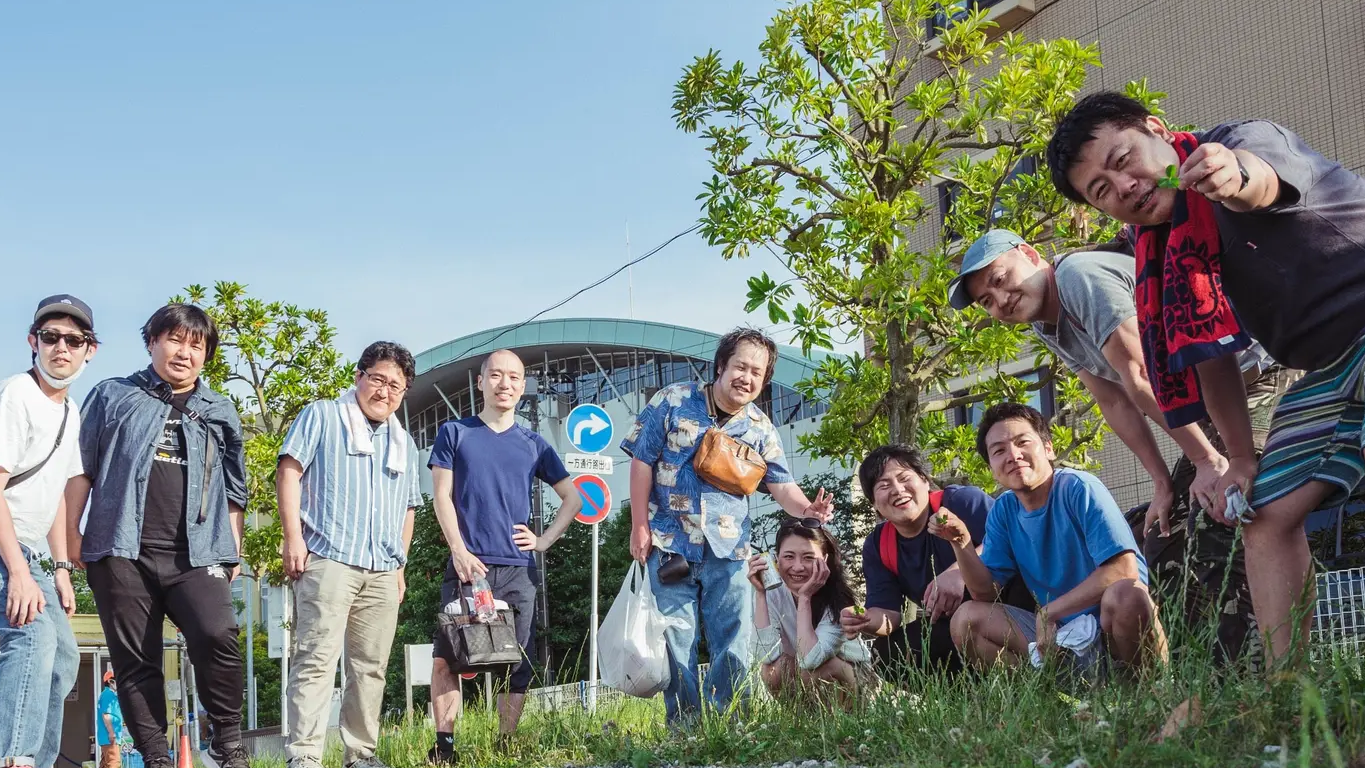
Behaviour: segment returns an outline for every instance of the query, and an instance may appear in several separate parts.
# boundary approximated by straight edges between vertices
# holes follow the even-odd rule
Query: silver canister
[[[775,558],[771,552],[765,552],[764,556],[767,566],[763,576],[764,590],[770,591],[784,584],[777,570]]]

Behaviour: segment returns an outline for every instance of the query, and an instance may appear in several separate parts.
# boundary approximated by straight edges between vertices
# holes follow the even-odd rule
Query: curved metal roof
[[[515,351],[530,363],[546,353],[553,359],[557,353],[579,354],[584,349],[646,350],[706,361],[712,361],[720,335],[692,328],[646,321],[604,318],[543,319],[522,325],[502,326],[461,337],[419,353],[416,357],[418,377],[414,389],[434,379],[438,369],[453,367],[463,368],[460,363],[478,363],[491,352],[505,348]],[[813,350],[810,358],[805,357],[799,349],[780,344],[773,380],[789,387],[810,376],[826,355]]]

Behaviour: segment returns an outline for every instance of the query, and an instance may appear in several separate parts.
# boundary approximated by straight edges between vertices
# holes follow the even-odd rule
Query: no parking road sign
[[[606,518],[611,508],[612,498],[610,489],[606,483],[601,477],[589,474],[575,477],[573,483],[577,489],[583,501],[583,509],[575,518],[583,524],[595,525]]]
[[[583,404],[574,408],[565,421],[567,436],[572,446],[582,453],[595,454],[604,450],[611,444],[613,429],[610,417],[604,409],[595,404]]]

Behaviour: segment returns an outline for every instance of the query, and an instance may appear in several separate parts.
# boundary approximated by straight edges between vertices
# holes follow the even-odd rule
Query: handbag
[[[523,660],[523,653],[516,637],[513,613],[511,609],[498,609],[496,620],[480,623],[475,615],[439,613],[434,641],[434,654],[445,660],[452,673],[505,673]]]
[[[754,493],[767,473],[767,462],[756,449],[724,432],[719,421],[713,427],[705,431],[693,458],[694,470],[700,479],[719,490],[732,495],[747,496]],[[715,422],[717,416],[710,385],[706,389],[708,413]]]

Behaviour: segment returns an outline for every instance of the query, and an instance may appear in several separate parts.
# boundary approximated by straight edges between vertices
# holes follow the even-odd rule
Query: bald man
[[[515,614],[516,633],[523,650],[523,661],[512,673],[506,690],[498,699],[500,733],[507,736],[515,731],[530,681],[536,592],[532,551],[544,552],[568,529],[583,504],[559,456],[543,436],[515,422],[515,409],[525,390],[525,368],[518,356],[509,350],[498,350],[483,361],[477,383],[484,399],[480,414],[441,425],[429,462],[432,475],[435,511],[451,552],[442,588],[442,606],[458,596],[463,585],[485,577],[496,599],[505,601]],[[431,691],[436,725],[436,745],[428,756],[432,762],[454,762],[453,721],[460,707],[460,683],[441,658],[434,660]],[[563,502],[551,526],[539,537],[528,527],[531,511],[531,483],[537,478],[552,486]]]

